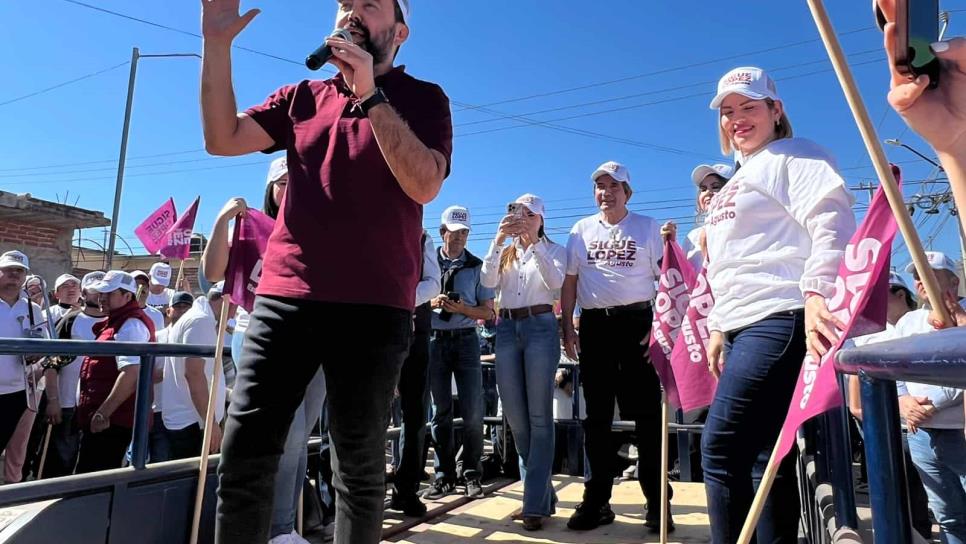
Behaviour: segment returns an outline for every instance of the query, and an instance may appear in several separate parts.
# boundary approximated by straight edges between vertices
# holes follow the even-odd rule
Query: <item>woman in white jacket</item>
[[[509,423],[520,457],[521,478],[524,483],[522,518],[526,530],[540,530],[545,518],[553,515],[556,501],[551,479],[554,449],[553,391],[555,375],[560,356],[560,340],[556,318],[553,309],[555,294],[563,285],[566,263],[566,249],[550,240],[544,234],[544,205],[539,197],[528,194],[517,199],[516,204],[523,205],[519,212],[504,218],[482,266],[481,280],[482,286],[498,290],[499,319],[496,342],[496,365],[497,383],[504,413]],[[503,247],[507,240],[512,241],[509,246]]]
[[[830,155],[814,142],[792,137],[792,129],[773,80],[758,67],[733,69],[720,80],[711,108],[717,110],[723,154],[736,153],[736,174],[713,199],[705,221],[707,275],[716,303],[709,317],[709,370],[720,379],[702,437],[703,465],[712,537],[716,544],[736,541],[786,414],[806,352],[817,359],[835,342],[843,325],[829,313],[825,300],[834,294],[834,280],[846,244],[856,228],[851,196]],[[793,455],[783,461],[757,528],[757,541],[772,543],[797,542],[799,503]]]

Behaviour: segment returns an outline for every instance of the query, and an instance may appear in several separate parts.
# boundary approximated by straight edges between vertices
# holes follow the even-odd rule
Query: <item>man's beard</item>
[[[364,37],[364,42],[359,45],[373,56],[373,67],[382,64],[389,56],[393,38],[394,28],[387,29],[381,36],[377,36],[375,40],[367,27],[360,24],[352,24],[350,27],[363,33]]]

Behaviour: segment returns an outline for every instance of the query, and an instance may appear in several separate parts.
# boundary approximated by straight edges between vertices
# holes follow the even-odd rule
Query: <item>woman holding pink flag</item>
[[[697,215],[695,222],[695,227],[688,232],[681,245],[686,256],[696,273],[703,269],[705,257],[703,248],[706,244],[703,240],[704,221],[705,215],[710,207],[713,196],[719,192],[734,174],[734,167],[724,164],[717,164],[711,165],[701,164],[692,171],[691,178],[697,189],[696,200],[695,204]],[[675,222],[667,222],[662,227],[661,232],[666,241],[676,239],[677,229]]]
[[[306,542],[295,530],[297,505],[301,497],[302,486],[307,466],[307,452],[306,443],[320,416],[325,397],[325,379],[321,366],[307,388],[303,401],[296,412],[289,430],[274,483],[274,506],[269,544],[277,542],[287,542],[295,544]],[[230,246],[228,231],[230,221],[243,216],[249,207],[243,198],[237,197],[229,200],[218,215],[201,262],[201,273],[209,282],[223,281],[227,269]],[[275,219],[281,207],[288,180],[287,161],[285,157],[279,157],[271,163],[266,183],[263,207],[263,213]],[[231,349],[234,361],[241,350],[249,314],[240,309],[232,340]]]
[[[735,154],[736,173],[712,200],[705,221],[707,275],[716,303],[707,320],[711,333],[708,348],[709,369],[719,380],[702,438],[703,466],[712,536],[715,544],[735,543],[786,415],[805,355],[819,359],[838,339],[837,329],[845,326],[829,313],[825,300],[834,294],[834,282],[843,251],[856,226],[851,207],[853,199],[827,151],[811,141],[792,137],[792,129],[774,82],[761,68],[747,67],[731,70],[720,80],[710,108],[718,110],[720,141],[724,155]],[[797,543],[799,503],[793,455],[783,461],[757,527],[757,542]]]

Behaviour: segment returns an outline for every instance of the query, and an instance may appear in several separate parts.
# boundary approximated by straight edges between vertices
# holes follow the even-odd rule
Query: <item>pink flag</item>
[[[273,219],[258,211],[250,209],[245,212],[245,216],[236,219],[233,238],[230,250],[225,280],[224,292],[229,294],[231,301],[241,306],[250,313],[253,309],[255,295],[262,269],[262,259],[275,223]]]
[[[694,270],[676,241],[665,241],[658,292],[655,300],[653,321],[649,347],[650,359],[666,392],[669,404],[675,408],[679,408],[681,404],[678,395],[678,390],[670,364],[670,357],[680,330],[681,324],[688,307],[689,292],[694,284]]]
[[[174,258],[187,259],[190,254],[190,243],[196,216],[198,206],[201,198],[197,197],[184,215],[176,221],[174,225],[169,229],[163,238],[159,253],[166,258]]]
[[[177,215],[173,199],[169,198],[162,206],[155,211],[143,222],[135,229],[135,233],[146,249],[151,254],[156,254],[164,243],[164,239],[166,234],[175,223],[177,219]]]
[[[856,335],[856,328],[863,329],[862,334],[883,330],[886,316],[881,314],[881,322],[873,322],[868,313],[870,301],[886,300],[891,248],[897,227],[886,196],[880,187],[873,200],[866,217],[846,247],[844,258],[840,265],[835,284],[835,294],[827,303],[830,312],[847,325],[835,346],[818,362],[806,356],[789,410],[782,428],[779,459],[783,458],[791,449],[795,442],[797,429],[807,420],[841,404],[842,398],[838,385],[833,360],[846,339]]]
[[[714,304],[714,299],[707,279],[705,266],[698,275],[695,286],[691,293],[687,312],[681,326],[681,331],[670,358],[670,362],[678,388],[678,393],[682,408],[685,412],[709,406],[714,398],[717,382],[708,369],[707,347],[709,336],[707,318]]]

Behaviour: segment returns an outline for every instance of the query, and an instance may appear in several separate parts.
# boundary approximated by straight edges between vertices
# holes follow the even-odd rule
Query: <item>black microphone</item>
[[[314,71],[320,69],[332,56],[332,50],[327,44],[323,43],[322,45],[305,58],[305,63],[306,67]],[[336,29],[329,37],[335,37],[342,38],[348,41],[352,42],[352,35],[347,29]]]

